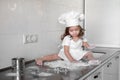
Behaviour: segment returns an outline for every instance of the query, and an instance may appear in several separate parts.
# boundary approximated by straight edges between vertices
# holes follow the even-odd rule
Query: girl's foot
[[[43,65],[43,61],[40,59],[35,59],[36,64],[39,65]]]
[[[88,64],[93,65],[98,65],[102,62],[99,60],[90,60],[89,59]]]

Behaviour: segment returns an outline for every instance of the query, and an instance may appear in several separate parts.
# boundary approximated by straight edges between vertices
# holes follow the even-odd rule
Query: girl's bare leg
[[[85,57],[89,60],[88,63],[92,65],[97,65],[101,63],[101,61],[95,59],[92,53],[93,52],[89,52],[83,57]]]
[[[52,54],[50,55],[49,55],[38,58],[35,60],[37,65],[43,65],[43,61],[51,61],[61,59],[58,55],[59,54]]]
[[[83,56],[89,60],[91,60],[95,59],[92,53],[93,52],[89,52]]]

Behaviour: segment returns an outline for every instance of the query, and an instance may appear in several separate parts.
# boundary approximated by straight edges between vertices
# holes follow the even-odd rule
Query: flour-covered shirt
[[[76,41],[75,41],[70,37],[72,36],[67,35],[69,36],[64,37],[64,38],[62,42],[62,48],[59,53],[58,56],[65,60],[69,61],[67,57],[64,52],[64,46],[69,46],[69,51],[71,56],[76,60],[81,60],[79,59],[83,58],[83,56],[89,51],[84,51],[82,48],[82,44],[83,42],[87,42],[87,40],[85,38],[81,39],[81,38]]]

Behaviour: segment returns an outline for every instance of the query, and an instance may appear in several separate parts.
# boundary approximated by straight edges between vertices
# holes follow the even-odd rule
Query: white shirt
[[[62,48],[59,53],[58,56],[65,60],[69,61],[64,52],[64,48],[65,44],[67,46],[69,46],[69,51],[71,56],[76,60],[80,60],[87,52],[88,51],[84,51],[82,48],[82,43],[88,41],[85,39],[80,39],[76,41],[73,41],[73,40],[69,35],[67,36],[63,39],[62,46]]]

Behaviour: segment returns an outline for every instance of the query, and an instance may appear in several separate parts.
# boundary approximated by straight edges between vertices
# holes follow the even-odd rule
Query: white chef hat
[[[68,12],[61,15],[58,19],[59,23],[64,24],[65,24],[66,27],[73,26],[81,25],[80,24],[80,22],[84,19],[84,15],[79,13],[80,12],[72,11],[70,12]]]

